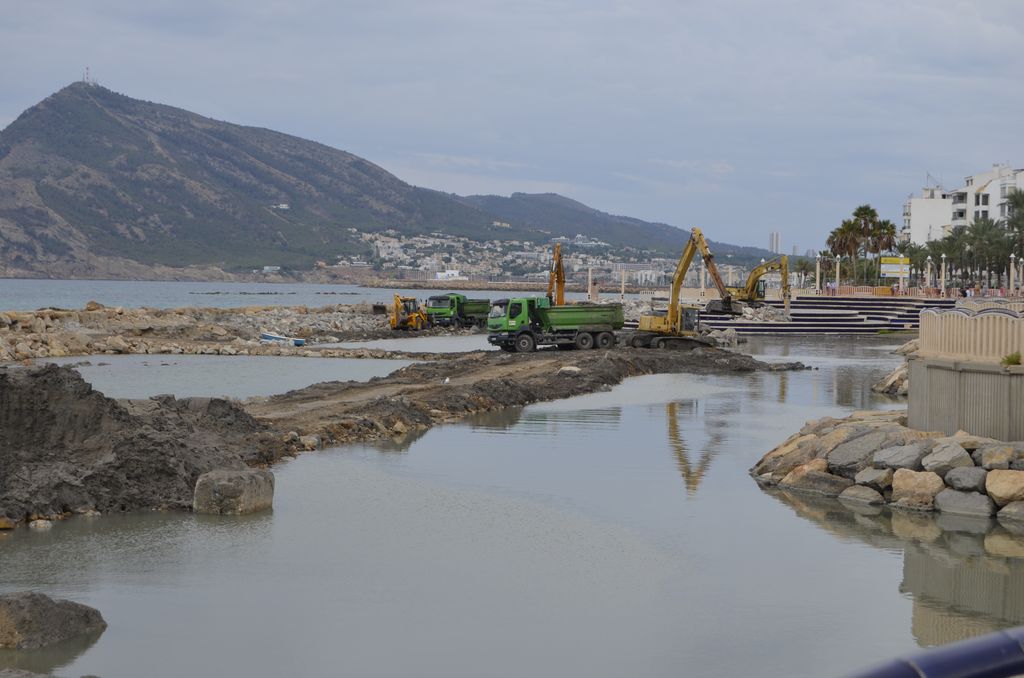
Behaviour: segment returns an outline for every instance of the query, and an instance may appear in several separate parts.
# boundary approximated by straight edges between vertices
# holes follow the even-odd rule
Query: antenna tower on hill
[[[87,65],[86,67],[84,73],[82,82],[88,85],[94,86],[98,84],[95,79],[91,78],[90,69]]]

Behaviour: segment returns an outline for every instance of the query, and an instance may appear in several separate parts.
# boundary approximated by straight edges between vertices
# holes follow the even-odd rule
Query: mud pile
[[[0,516],[15,522],[38,518],[57,518],[69,513],[121,511],[144,509],[187,509],[191,504],[196,480],[201,473],[220,468],[243,468],[247,464],[266,460],[255,450],[271,448],[261,426],[234,404],[220,399],[196,398],[178,400],[168,395],[147,401],[114,401],[95,391],[72,368],[49,365],[42,367],[10,367],[0,369]]]

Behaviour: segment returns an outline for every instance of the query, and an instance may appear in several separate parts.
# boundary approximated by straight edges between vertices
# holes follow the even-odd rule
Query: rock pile
[[[890,395],[906,396],[909,392],[909,366],[906,359],[903,363],[878,382],[871,387],[873,391]],[[919,339],[914,339],[907,342],[894,351],[894,353],[909,358],[917,353],[919,346]]]
[[[961,432],[949,437],[941,432],[922,432],[905,427],[905,411],[858,412],[845,419],[827,418],[811,422],[763,457],[750,471],[759,483],[789,491],[834,496],[844,501],[866,504],[887,504],[897,508],[986,517],[996,515],[1001,519],[1024,521],[1024,442],[1002,442]]]

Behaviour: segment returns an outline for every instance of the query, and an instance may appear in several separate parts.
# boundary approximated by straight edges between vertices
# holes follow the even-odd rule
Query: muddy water
[[[270,395],[304,387],[322,381],[366,381],[373,377],[384,376],[412,362],[399,360],[310,358],[301,357],[180,355],[107,355],[51,359],[54,363],[75,365],[85,380],[107,396],[115,398],[148,398],[155,395],[198,396],[244,398]]]
[[[353,446],[304,456],[278,468],[274,512],[240,519],[153,514],[72,520],[46,533],[16,532],[0,542],[0,590],[35,588],[96,605],[111,625],[97,641],[18,659],[23,666],[71,675],[145,675],[574,676],[834,676],[917,647],[1024,622],[1024,562],[1015,555],[1015,537],[990,526],[849,513],[836,502],[795,501],[759,490],[745,472],[762,453],[809,418],[893,404],[870,393],[869,382],[897,362],[885,352],[899,340],[770,340],[750,345],[758,354],[801,356],[819,368],[803,372],[720,377],[669,375],[636,378],[608,392],[484,416],[385,447]]]

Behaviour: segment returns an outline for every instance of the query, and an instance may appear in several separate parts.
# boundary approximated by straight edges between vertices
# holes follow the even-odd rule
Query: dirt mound
[[[239,468],[258,460],[256,450],[264,437],[260,425],[234,404],[220,399],[197,398],[177,400],[169,395],[147,401],[115,401],[95,391],[72,368],[49,365],[42,367],[11,367],[0,369],[0,514],[16,521],[35,516],[51,517],[71,512],[153,509],[188,509],[197,477],[207,471],[220,468]]]

